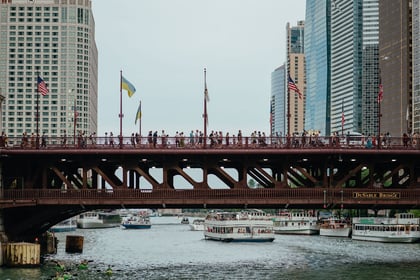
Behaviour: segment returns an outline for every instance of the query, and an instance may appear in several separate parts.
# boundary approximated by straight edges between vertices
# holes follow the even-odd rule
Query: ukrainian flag
[[[141,107],[141,101],[140,103],[136,114],[135,123],[136,125],[138,119],[139,120],[140,120],[142,116]]]
[[[123,89],[127,90],[128,94],[129,98],[130,97],[134,94],[136,90],[133,84],[131,83],[126,79],[122,76],[122,82],[121,80],[122,89]]]

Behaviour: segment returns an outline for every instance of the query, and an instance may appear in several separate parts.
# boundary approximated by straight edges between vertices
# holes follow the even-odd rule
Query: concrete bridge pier
[[[8,239],[5,233],[4,223],[3,216],[3,212],[4,211],[0,210],[0,266],[3,266],[4,264],[4,258],[3,253],[4,255],[4,249],[3,251],[4,246],[2,246],[8,242]]]
[[[3,248],[4,248],[3,244],[5,244],[9,241],[5,232],[3,214],[3,210],[0,209],[0,265],[2,266],[4,263],[4,255],[3,257],[4,252]],[[3,199],[4,197],[3,175],[3,170],[1,162],[0,165],[0,199]]]

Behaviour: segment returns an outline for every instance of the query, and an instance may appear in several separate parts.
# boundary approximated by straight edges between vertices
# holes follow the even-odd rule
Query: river
[[[190,231],[189,226],[180,223],[180,217],[153,217],[152,228],[147,230],[124,230],[119,228],[103,229],[79,229],[75,232],[67,233],[56,233],[59,241],[57,254],[46,258],[45,263],[39,268],[22,269],[0,268],[0,279],[29,279],[51,279],[55,274],[55,261],[60,261],[73,276],[73,279],[309,279],[313,280],[320,279],[420,279],[420,244],[388,244],[358,241],[353,241],[349,238],[335,238],[315,236],[276,235],[273,243],[227,243],[205,240],[202,232]],[[66,235],[79,235],[84,237],[83,254],[69,254],[65,252]],[[88,260],[88,270],[78,270],[77,266],[83,260]],[[111,277],[104,274],[109,265],[113,271]]]

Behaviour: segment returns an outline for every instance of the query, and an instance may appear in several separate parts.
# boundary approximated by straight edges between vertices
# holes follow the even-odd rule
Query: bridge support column
[[[4,222],[3,216],[3,212],[4,211],[0,210],[0,255],[0,265],[2,265],[4,264],[4,260],[3,251],[1,248],[3,248],[3,244],[8,242],[8,239],[5,233]],[[2,165],[0,162],[0,199],[3,200],[4,196],[3,176],[3,172]]]

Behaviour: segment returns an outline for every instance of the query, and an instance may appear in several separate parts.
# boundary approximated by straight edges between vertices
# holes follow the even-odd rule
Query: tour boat
[[[330,218],[322,220],[321,222],[320,229],[320,236],[341,237],[350,237],[352,227],[350,222],[343,219],[340,219],[336,217],[330,217]]]
[[[119,214],[114,213],[110,212],[102,212],[90,211],[79,215],[77,219],[77,227],[80,228],[85,229],[102,228],[106,228],[117,227],[119,226],[121,222],[121,218]]]
[[[150,217],[139,215],[131,215],[124,218],[121,224],[121,227],[125,229],[150,229],[151,227],[151,222],[149,218]]]
[[[277,234],[291,234],[310,235],[319,234],[320,229],[320,225],[317,217],[313,215],[306,211],[299,211],[295,212],[283,211],[278,216],[274,218],[274,232]]]
[[[60,222],[53,226],[48,230],[51,232],[68,232],[75,231],[77,227],[76,221],[74,218],[70,218]]]
[[[205,220],[203,219],[194,219],[192,223],[189,225],[191,230],[194,231],[202,231],[204,230],[204,226]]]
[[[212,212],[206,217],[204,225],[204,233],[205,239],[230,242],[272,242],[274,239],[273,222],[262,210],[251,210],[253,211],[231,212]]]
[[[353,218],[352,235],[352,240],[374,241],[378,242],[401,243],[412,243],[420,241],[420,219],[414,217],[414,214],[410,213],[402,213],[396,214],[395,218],[381,218],[367,217]]]

